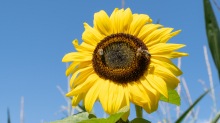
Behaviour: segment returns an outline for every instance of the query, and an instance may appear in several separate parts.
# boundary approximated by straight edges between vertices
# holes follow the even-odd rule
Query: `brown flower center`
[[[150,55],[146,46],[141,40],[134,36],[127,34],[121,33],[117,33],[119,34],[113,34],[104,38],[101,42],[97,44],[96,49],[94,50],[92,63],[93,61],[93,67],[95,71],[100,78],[107,79],[120,84],[125,84],[129,82],[136,81],[138,81],[141,76],[143,76],[144,73],[147,69],[149,65],[150,61]]]

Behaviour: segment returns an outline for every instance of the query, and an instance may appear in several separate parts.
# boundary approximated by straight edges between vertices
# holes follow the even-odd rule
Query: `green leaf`
[[[178,107],[181,103],[180,102],[181,100],[176,90],[170,90],[168,89],[169,100],[165,97],[162,95],[161,94],[160,100],[166,102],[177,105]]]
[[[122,112],[118,113],[112,114],[106,119],[106,123],[114,123],[118,121],[124,113],[125,112]]]
[[[92,119],[84,120],[77,123],[105,123],[106,121],[107,120],[103,118],[99,119],[94,119],[96,118]]]
[[[130,123],[151,123],[151,122],[145,119],[141,118],[137,118],[133,119]]]
[[[51,123],[75,123],[85,120],[89,119],[89,113],[87,112],[81,112],[77,114],[75,114],[62,120],[55,121],[53,122],[48,122]]]
[[[206,28],[206,32],[208,40],[210,50],[216,66],[218,70],[219,78],[220,76],[220,33],[217,21],[215,16],[211,5],[209,0],[203,0],[204,4],[205,21]]]
[[[103,119],[94,119],[96,118],[84,120],[78,123],[116,123],[121,117],[125,112],[129,111],[130,107],[128,106],[126,106],[124,107],[117,112],[119,113],[112,114],[106,119],[101,118]],[[120,121],[120,122],[121,123],[126,123],[121,120]]]
[[[124,107],[117,112],[119,113],[112,114],[105,120],[107,120],[106,123],[114,123],[118,121],[125,112],[129,111],[130,107],[128,106],[126,106]]]
[[[62,120],[51,122],[49,123],[114,123],[118,121],[125,112],[129,111],[130,107],[129,106],[125,106],[125,107],[119,110],[118,113],[112,114],[106,119],[102,118],[100,119],[96,119],[96,116],[94,114],[90,114],[86,112],[81,112],[77,114],[73,115]]]
[[[181,122],[190,111],[204,96],[212,89],[210,89],[208,90],[201,95],[188,109],[181,115],[179,119],[176,119],[178,120],[174,123],[181,123]]]
[[[218,113],[211,122],[212,123],[217,123],[217,122],[220,117],[220,110]]]

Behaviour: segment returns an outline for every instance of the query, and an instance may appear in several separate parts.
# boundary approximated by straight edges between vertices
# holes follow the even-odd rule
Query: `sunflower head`
[[[104,79],[107,79],[118,84],[126,84],[133,81],[138,81],[141,76],[143,76],[144,72],[146,71],[149,65],[150,60],[150,56],[151,55],[147,54],[148,50],[146,46],[141,40],[136,37],[129,34],[121,33],[117,33],[106,37],[98,43],[95,50],[94,50],[92,62],[93,63],[93,67],[96,73],[100,77]]]
[[[70,82],[71,91],[65,96],[73,96],[72,105],[77,106],[81,100],[83,100],[83,104],[88,112],[90,112],[94,104],[98,99],[100,101],[105,111],[109,114],[116,113],[121,108],[125,106],[130,106],[130,102],[140,106],[148,113],[150,113],[157,110],[160,97],[161,94],[168,98],[168,89],[175,89],[180,81],[175,77],[182,74],[181,70],[172,63],[170,59],[172,59],[188,55],[188,54],[176,51],[173,51],[185,46],[180,44],[174,44],[166,43],[170,38],[178,34],[181,31],[172,32],[173,28],[165,28],[161,25],[157,24],[151,24],[152,22],[148,15],[142,14],[133,14],[129,8],[119,10],[116,8],[113,12],[110,17],[102,10],[99,12],[94,14],[94,27],[89,26],[87,23],[84,23],[85,30],[82,35],[83,42],[79,46],[77,40],[72,41],[77,51],[65,55],[62,61],[65,62],[72,62],[69,68],[67,69],[66,74],[68,77],[72,72],[72,76]],[[122,116],[122,120],[126,121],[129,115],[129,111]]]

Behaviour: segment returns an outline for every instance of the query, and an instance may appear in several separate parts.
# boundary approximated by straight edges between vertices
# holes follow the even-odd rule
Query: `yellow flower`
[[[176,67],[170,60],[176,58],[189,55],[185,53],[174,51],[185,46],[181,44],[176,44],[166,43],[170,38],[178,34],[181,31],[171,32],[174,28],[165,28],[161,25],[157,24],[148,24],[153,22],[148,15],[142,14],[133,14],[129,8],[119,10],[116,8],[113,12],[110,17],[102,10],[94,14],[94,27],[89,26],[87,23],[84,23],[85,30],[82,35],[83,42],[79,46],[77,39],[72,42],[78,52],[74,52],[66,54],[61,62],[73,62],[66,71],[66,75],[69,76],[72,72],[72,76],[70,82],[71,91],[65,96],[73,96],[72,105],[73,107],[77,106],[80,101],[83,100],[83,104],[88,112],[90,113],[95,102],[99,100],[103,107],[104,111],[109,114],[116,113],[121,108],[127,105],[130,106],[130,102],[137,105],[141,106],[147,113],[151,113],[157,110],[160,97],[161,94],[168,98],[168,89],[175,89],[180,82],[176,77],[182,74],[181,70]],[[125,121],[129,117],[129,111],[121,117]]]

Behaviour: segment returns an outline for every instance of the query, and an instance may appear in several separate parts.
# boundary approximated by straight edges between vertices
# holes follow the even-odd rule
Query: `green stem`
[[[217,123],[217,122],[220,117],[220,110],[218,113],[211,122],[212,123]]]
[[[143,114],[142,107],[141,107],[137,105],[135,105],[136,113],[137,118],[143,118]]]
[[[71,116],[72,102],[71,104],[72,100],[71,98],[68,98],[68,117]]]

